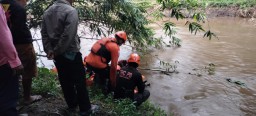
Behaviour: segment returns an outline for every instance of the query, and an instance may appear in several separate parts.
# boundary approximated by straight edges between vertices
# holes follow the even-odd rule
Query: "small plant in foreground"
[[[57,75],[52,73],[49,69],[45,68],[38,68],[38,77],[34,78],[33,77],[32,86],[32,92],[35,94],[39,94],[44,95],[42,96],[49,95],[56,96],[60,94],[60,85],[57,79],[56,78]]]

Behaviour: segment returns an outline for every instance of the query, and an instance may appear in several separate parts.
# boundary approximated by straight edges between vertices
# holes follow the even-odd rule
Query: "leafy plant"
[[[73,5],[77,10],[79,15],[80,21],[80,25],[85,29],[81,31],[91,31],[88,33],[92,33],[92,37],[107,36],[117,30],[124,30],[127,32],[129,41],[132,46],[137,49],[142,50],[146,50],[150,46],[160,47],[163,43],[162,38],[153,38],[154,31],[148,27],[148,24],[152,23],[149,17],[154,16],[159,19],[164,16],[163,11],[167,9],[167,10],[171,11],[170,16],[175,18],[178,20],[182,19],[189,18],[184,11],[188,11],[190,15],[191,14],[195,14],[191,17],[196,21],[190,24],[189,30],[195,32],[195,35],[198,30],[204,31],[200,24],[196,22],[205,22],[204,21],[206,16],[197,9],[206,7],[198,0],[156,0],[156,2],[152,2],[152,0],[130,0],[96,0],[98,1],[90,0],[77,0]],[[40,27],[42,19],[43,12],[52,4],[53,4],[53,0],[30,0],[27,6],[29,19],[29,23],[30,27],[36,28]],[[163,27],[166,35],[171,38],[170,43],[180,46],[180,42],[179,38],[175,37],[176,32],[174,23],[168,21]],[[211,33],[207,33],[205,37],[214,37],[212,31]],[[80,38],[85,38],[84,35],[79,35]],[[150,8],[151,13],[146,12]]]
[[[198,31],[204,31],[204,30],[201,25],[195,22],[191,22],[187,21],[185,25],[189,25],[189,30],[190,32],[195,34],[196,35]]]
[[[90,31],[95,36],[107,36],[117,30],[125,30],[129,37],[129,42],[134,46],[140,46],[146,48],[151,45],[159,44],[153,37],[153,31],[146,26],[149,22],[144,15],[146,12],[144,6],[140,4],[147,4],[146,2],[140,3],[142,2],[136,4],[129,1],[123,0],[103,0],[95,1],[91,0],[85,1],[77,0],[73,5],[77,10],[79,15],[80,21],[80,26],[84,26],[89,28],[89,30],[86,28],[82,31]],[[42,21],[42,17],[43,13],[53,2],[52,0],[31,0],[28,5],[27,8],[30,15],[29,22],[30,27],[38,27]],[[78,35],[82,38],[84,35]]]
[[[217,34],[212,33],[210,30],[208,31],[204,34],[204,38],[205,36],[208,37],[209,37],[210,41],[212,37],[214,37],[219,38],[215,35]]]
[[[215,74],[215,64],[211,63],[206,67],[204,68],[207,69],[209,75],[211,75]]]
[[[49,69],[45,68],[38,68],[38,77],[34,78],[33,77],[32,84],[32,92],[36,94],[40,94],[46,96],[58,96],[60,93],[60,86],[58,80],[56,80],[56,74],[53,74]]]
[[[177,72],[177,69],[176,71],[177,68],[177,64],[180,62],[176,61],[173,63],[171,63],[163,61],[160,60],[160,68],[164,68],[162,69],[166,70],[167,73],[173,72]]]
[[[200,77],[201,76],[206,72],[208,72],[209,75],[214,75],[215,73],[215,64],[211,63],[209,64],[208,65],[208,66],[203,67],[205,68],[194,68],[193,71],[197,71],[195,73],[191,73],[189,72],[190,75],[196,75]]]
[[[205,30],[200,23],[205,23],[206,20],[207,22],[207,18],[204,12],[203,12],[206,7],[206,4],[204,4],[198,0],[157,0],[157,2],[161,4],[161,8],[158,10],[164,11],[162,10],[167,10],[172,11],[168,14],[170,14],[170,18],[176,18],[176,20],[185,19],[185,17],[187,21],[185,25],[188,25],[188,28],[191,33],[197,34],[198,31],[202,31],[205,32],[204,37],[209,37],[210,40],[213,37],[217,37],[214,33],[210,31],[211,30],[205,31]],[[174,23],[170,22],[166,22],[164,25],[164,30],[166,35],[167,35],[173,40],[179,40],[179,38],[173,36],[177,33],[172,33],[174,32],[169,30],[172,29],[166,26],[171,26],[169,25]],[[189,19],[193,19],[195,21],[190,21]],[[175,26],[175,25],[171,25],[173,29]],[[180,44],[176,44],[179,46],[180,46]]]

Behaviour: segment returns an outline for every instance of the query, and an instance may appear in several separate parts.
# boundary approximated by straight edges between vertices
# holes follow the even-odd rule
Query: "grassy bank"
[[[57,75],[52,73],[51,71],[45,68],[39,68],[39,73],[38,77],[33,79],[33,83],[32,88],[33,94],[39,94],[43,96],[43,99],[28,106],[24,106],[20,103],[19,107],[19,111],[22,113],[28,113],[28,114],[33,116],[35,115],[40,116],[51,115],[58,115],[65,116],[69,115],[67,111],[65,110],[66,108],[66,104],[61,91],[59,83],[57,79]],[[166,113],[161,109],[157,106],[155,106],[148,101],[147,101],[137,108],[133,104],[131,100],[127,99],[119,101],[113,100],[112,96],[111,95],[105,96],[101,93],[99,89],[97,89],[94,87],[89,87],[88,89],[91,102],[100,106],[100,110],[92,115],[93,116],[143,116],[141,115],[148,116],[166,116]],[[72,116],[78,116],[78,111],[76,114],[72,114]]]

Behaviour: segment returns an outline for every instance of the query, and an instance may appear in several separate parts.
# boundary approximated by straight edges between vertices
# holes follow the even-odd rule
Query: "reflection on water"
[[[166,75],[156,72],[143,71],[143,74],[148,77],[151,84],[150,90],[151,94],[150,100],[168,112],[169,115],[172,111],[174,115],[189,116],[206,116],[210,115],[219,116],[225,116],[256,115],[256,83],[255,79],[256,73],[256,39],[254,35],[256,28],[248,19],[228,18],[218,18],[210,20],[211,30],[215,32],[219,36],[219,40],[217,39],[208,40],[202,38],[202,35],[192,36],[182,25],[180,29],[181,32],[179,36],[182,40],[182,47],[178,48],[166,48],[163,50],[156,50],[150,54],[145,56],[142,61],[149,61],[152,63],[144,63],[142,67],[155,67],[159,66],[159,61],[155,56],[159,57],[161,60],[171,62],[176,60],[180,62],[177,69],[179,72],[178,74]],[[216,70],[214,75],[208,75],[207,71],[203,68],[210,63],[216,64]],[[240,81],[246,84],[246,86],[242,86],[226,81],[226,78],[230,78],[233,80]],[[190,75],[198,73],[202,74],[202,76]],[[161,35],[161,31],[157,34]],[[200,70],[194,70],[195,68]]]

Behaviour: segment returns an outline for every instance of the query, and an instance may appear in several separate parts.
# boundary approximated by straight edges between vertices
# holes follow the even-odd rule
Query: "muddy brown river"
[[[158,71],[143,71],[143,73],[151,84],[148,88],[151,92],[150,101],[159,106],[166,111],[168,115],[183,116],[251,116],[256,115],[256,38],[255,34],[256,28],[256,24],[251,19],[227,18],[215,18],[210,20],[211,30],[215,32],[218,35],[219,39],[208,40],[207,38],[202,38],[202,34],[198,34],[197,36],[191,35],[184,26],[185,22],[179,22],[180,28],[179,36],[182,40],[182,46],[178,48],[176,47],[171,47],[160,50],[154,50],[144,56],[142,68],[150,68],[161,67],[160,60],[177,65],[177,71],[180,73],[174,73],[170,75],[166,75]],[[209,75],[207,69],[204,68],[212,62],[215,66],[215,75]],[[161,31],[157,34],[161,35]],[[230,83],[227,79],[231,79]],[[176,60],[180,63],[175,63]]]
[[[177,22],[179,31],[178,35],[182,40],[182,47],[165,47],[164,49],[156,50],[152,50],[144,55],[143,55],[141,67],[152,69],[161,67],[160,60],[177,66],[176,69],[178,73],[172,73],[168,75],[162,73],[158,71],[141,70],[143,74],[148,78],[148,82],[152,85],[146,89],[149,89],[151,93],[149,100],[154,104],[160,107],[167,112],[168,115],[181,116],[252,116],[256,115],[256,39],[255,35],[256,27],[256,21],[252,19],[228,18],[214,18],[210,20],[211,30],[218,35],[219,39],[208,40],[207,38],[202,38],[202,33],[198,33],[196,36],[189,33],[185,27],[183,21]],[[94,41],[91,40],[83,41],[81,50],[84,56],[89,53],[88,51]],[[122,45],[120,53],[120,59],[126,59],[131,52],[131,48]],[[215,65],[214,75],[208,75],[208,69],[204,69],[211,63]],[[51,67],[54,65],[43,57],[42,60],[46,67]],[[156,36],[161,36],[163,33],[160,28],[155,27],[157,33]],[[40,45],[40,43],[37,45],[34,41],[35,46]],[[39,47],[36,48],[38,52]],[[39,60],[39,66],[41,61]]]

